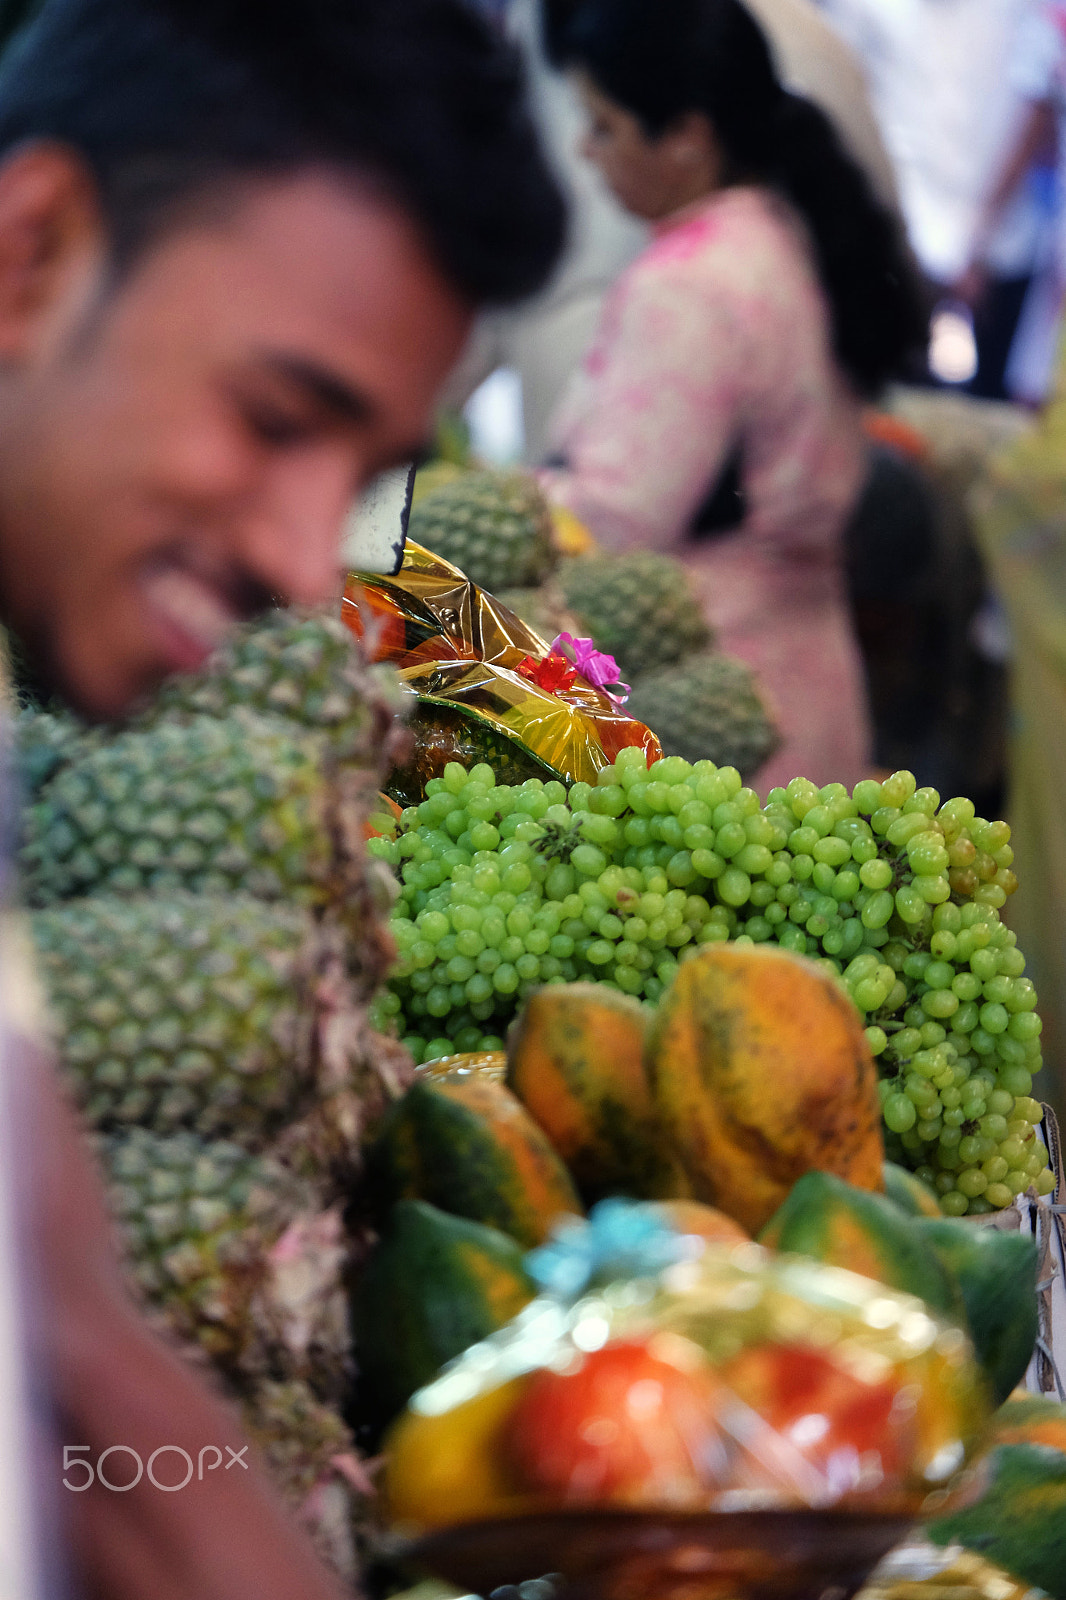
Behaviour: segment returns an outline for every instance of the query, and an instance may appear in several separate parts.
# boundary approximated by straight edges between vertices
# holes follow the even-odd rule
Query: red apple
[[[719,1486],[727,1464],[727,1448],[715,1423],[722,1388],[701,1351],[687,1340],[660,1334],[647,1342],[617,1341],[577,1358],[572,1369],[560,1372],[546,1369],[532,1375],[507,1428],[509,1462],[523,1484],[566,1503],[612,1503],[688,1507],[706,1504],[709,1493]]]
[[[788,1474],[788,1457],[793,1450],[820,1475],[831,1498],[854,1493],[875,1493],[900,1487],[917,1448],[915,1407],[908,1404],[895,1375],[863,1377],[830,1354],[800,1345],[762,1345],[747,1348],[719,1371],[732,1393],[765,1420],[787,1444],[780,1463]]]

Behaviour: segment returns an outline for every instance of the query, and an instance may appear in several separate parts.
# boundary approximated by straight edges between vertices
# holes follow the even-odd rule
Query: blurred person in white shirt
[[[1051,196],[1055,223],[1048,229],[1040,269],[1024,307],[1017,339],[1009,360],[1008,381],[1012,393],[1033,404],[1046,399],[1052,381],[1057,333],[1066,292],[1066,135],[1066,4],[1061,0],[1042,0],[1028,12],[1018,35],[1009,67],[1009,81],[1022,106],[985,194],[972,256],[961,286],[968,298],[977,303],[989,273],[990,245],[1017,204],[1018,194],[1030,180],[1034,161],[1040,163]]]
[[[932,287],[942,296],[957,296],[975,301],[979,367],[971,391],[995,398],[1003,394],[1007,354],[1029,285],[1043,262],[1048,232],[1048,209],[1037,184],[1028,181],[1035,146],[988,228],[986,205],[1005,155],[1028,120],[1027,91],[1010,68],[1025,30],[1039,10],[1040,0],[822,0],[824,12],[862,61],[884,139],[895,166],[901,203],[913,250]],[[977,280],[971,271],[978,253],[983,271]]]

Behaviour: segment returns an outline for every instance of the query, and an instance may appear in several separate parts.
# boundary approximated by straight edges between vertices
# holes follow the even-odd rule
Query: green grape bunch
[[[592,784],[532,781],[498,786],[491,767],[451,765],[369,848],[397,871],[402,888],[392,922],[399,958],[376,1020],[400,1033],[418,1061],[458,1052],[497,1049],[523,1000],[540,984],[595,979],[654,1005],[684,959],[709,941],[771,942],[818,960],[837,975],[865,1019],[867,1040],[878,1061],[887,1152],[934,1186],[949,1216],[999,1210],[1031,1186],[1048,1195],[1054,1188],[1032,1085],[1041,1062],[1037,997],[1014,936],[999,911],[1016,887],[1008,824],[979,818],[965,798],[945,802],[906,771],[846,788],[797,778],[762,801],[733,768],[669,757],[648,766],[643,752],[625,748]]]

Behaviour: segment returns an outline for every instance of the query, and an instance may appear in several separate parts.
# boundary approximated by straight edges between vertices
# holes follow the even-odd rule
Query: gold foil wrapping
[[[483,760],[493,766],[498,782],[518,782],[533,777],[592,782],[626,745],[644,749],[650,764],[663,753],[654,735],[603,692],[580,679],[552,694],[522,675],[522,663],[545,661],[551,646],[508,609],[467,579],[460,570],[409,541],[402,569],[394,579],[359,572],[350,575],[343,600],[343,620],[365,641],[372,659],[395,664],[404,690],[416,701],[410,721],[415,740],[413,759],[393,774],[389,792],[406,805],[422,799],[426,783],[454,759],[468,766]]]

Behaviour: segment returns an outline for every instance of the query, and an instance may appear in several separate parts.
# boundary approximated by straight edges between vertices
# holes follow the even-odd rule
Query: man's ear
[[[57,142],[43,141],[21,145],[0,162],[0,361],[17,362],[54,335],[91,294],[102,258],[104,231],[95,182],[86,164],[74,150]]]

